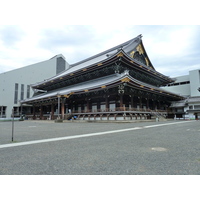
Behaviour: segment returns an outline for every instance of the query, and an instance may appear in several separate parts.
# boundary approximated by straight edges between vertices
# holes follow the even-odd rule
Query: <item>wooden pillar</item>
[[[57,98],[58,96],[58,115],[57,119],[60,119],[60,97],[62,96],[58,95]]]
[[[90,108],[90,103],[88,98],[87,100],[87,112],[89,112]]]
[[[54,120],[54,104],[51,104],[51,120]]]
[[[133,108],[137,108],[137,103],[136,98],[138,98],[133,96]]]
[[[131,108],[134,108],[133,95],[131,95]]]
[[[65,110],[64,99],[62,99],[61,108],[61,119],[64,119]]]
[[[97,112],[101,111],[100,110],[100,103],[101,102],[97,101]]]
[[[41,104],[40,109],[40,118],[42,121],[43,117],[43,106]]]
[[[68,114],[69,113],[68,102],[65,107],[65,112]]]
[[[162,108],[161,107],[160,100],[158,100],[158,109]]]
[[[146,102],[147,100],[146,105],[147,109],[149,109],[149,98],[147,96]]]
[[[155,100],[153,99],[152,98],[153,108],[151,109],[156,110]]]
[[[120,110],[123,110],[123,95],[121,93],[120,98]]]
[[[105,98],[106,110],[107,112],[109,109],[109,103],[107,95]]]
[[[139,106],[141,110],[142,108],[142,97],[139,97]]]
[[[33,105],[33,120],[35,120],[36,119],[35,114],[35,105]]]

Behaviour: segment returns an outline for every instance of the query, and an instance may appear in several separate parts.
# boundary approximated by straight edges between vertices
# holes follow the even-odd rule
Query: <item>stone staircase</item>
[[[156,120],[157,121],[167,121],[166,117],[167,113],[166,112],[152,111],[151,112],[152,117],[151,118]]]

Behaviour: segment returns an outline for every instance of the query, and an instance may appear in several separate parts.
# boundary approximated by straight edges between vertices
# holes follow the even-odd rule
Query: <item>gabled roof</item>
[[[142,47],[145,52],[146,54],[146,52],[142,43],[142,35],[138,35],[138,36],[128,41],[114,47],[88,58],[76,63],[71,65],[71,69],[72,67],[74,70],[78,68],[81,68],[82,65],[89,65],[97,63],[101,61],[102,60],[104,60],[109,57],[115,54],[120,50],[122,50],[126,53],[128,54],[134,50],[136,51],[136,49],[140,43]]]
[[[142,43],[142,37],[143,36],[139,35],[138,36],[128,41],[116,46],[112,48],[102,52],[98,54],[81,61],[74,64],[70,65],[70,68],[55,76],[43,81],[32,85],[32,87],[36,87],[37,86],[60,78],[67,75],[72,74],[78,71],[82,70],[87,67],[88,68],[93,65],[96,64],[100,63],[104,61],[104,62],[110,59],[119,52],[122,51],[126,54],[131,57],[133,54],[139,50],[140,51],[145,55],[145,59],[148,64],[146,64],[146,68],[147,67],[154,71],[155,70],[149,59]],[[133,56],[132,59],[136,62],[140,62],[136,60],[135,60]]]

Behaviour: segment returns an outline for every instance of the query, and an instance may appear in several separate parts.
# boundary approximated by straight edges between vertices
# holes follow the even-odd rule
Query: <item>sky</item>
[[[190,70],[200,69],[200,42],[199,38],[200,32],[200,25],[124,25],[120,26],[92,25],[78,25],[46,26],[46,27],[37,25],[33,26],[17,25],[0,25],[0,73],[15,69],[39,62],[50,59],[52,57],[58,54],[62,54],[70,65],[89,57],[127,41],[141,34],[144,46],[151,61],[157,71],[171,77],[183,75],[187,75]]]
[[[0,23],[0,73],[2,73],[47,60],[58,54],[62,54],[70,65],[120,44],[129,40],[141,34],[143,35],[143,43],[147,53],[155,69],[159,72],[171,77],[174,77],[188,74],[190,70],[200,69],[200,42],[199,38],[200,32],[200,25],[196,25],[199,18],[197,15],[199,12],[194,0],[191,0],[189,5],[184,1],[168,0],[168,2],[151,0],[151,1],[144,0],[142,4],[134,0],[114,1],[102,0],[101,3],[87,0],[83,1],[74,1],[64,5],[65,0],[57,0],[56,2],[43,0],[27,1],[20,0],[16,1],[7,0],[1,4],[0,21],[3,17],[3,23]],[[156,8],[153,4],[156,3]]]

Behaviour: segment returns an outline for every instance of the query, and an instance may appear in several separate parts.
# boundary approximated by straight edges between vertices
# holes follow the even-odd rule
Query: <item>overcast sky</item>
[[[180,24],[197,21],[198,6],[195,5],[192,0],[190,4],[185,4],[185,1],[181,1],[181,10],[179,1],[177,4],[178,10],[174,1],[168,0],[166,4],[165,1],[144,1],[143,4],[138,4],[138,1],[130,0],[125,0],[120,5],[118,1],[111,2],[107,0],[96,3],[88,0],[84,1],[73,1],[64,6],[64,0],[57,0],[56,3],[52,1],[22,1],[24,0],[15,1],[7,0],[1,4],[0,19],[4,19],[7,23],[0,24],[0,73],[26,66],[49,59],[58,54],[63,54],[69,65],[82,60],[127,41],[142,33],[143,37],[143,43],[150,59],[156,70],[168,76],[173,77],[181,75],[187,75],[190,70],[200,69],[200,25],[131,25],[132,22],[136,24],[153,24],[154,20],[160,24],[174,24],[173,22]],[[98,25],[64,25],[68,23],[77,24],[85,24],[89,18],[89,23]],[[176,19],[181,19],[185,23],[180,23]],[[23,24],[21,25],[6,25],[8,24]],[[166,22],[166,18],[172,21]],[[163,12],[166,16],[162,16]],[[154,10],[150,7],[153,6]]]
[[[99,26],[89,25],[77,25],[55,26],[44,27],[42,26],[2,25],[0,29],[0,73],[15,69],[49,59],[55,55],[59,54],[63,54],[70,65],[88,57],[94,55],[133,38],[140,34],[144,35],[142,39],[148,55],[156,70],[166,75],[171,77],[188,74],[188,70],[200,69],[200,41],[199,37],[200,33],[200,26],[174,26],[176,25],[169,26],[165,25],[161,26],[154,25],[145,25],[109,26],[97,25]]]

